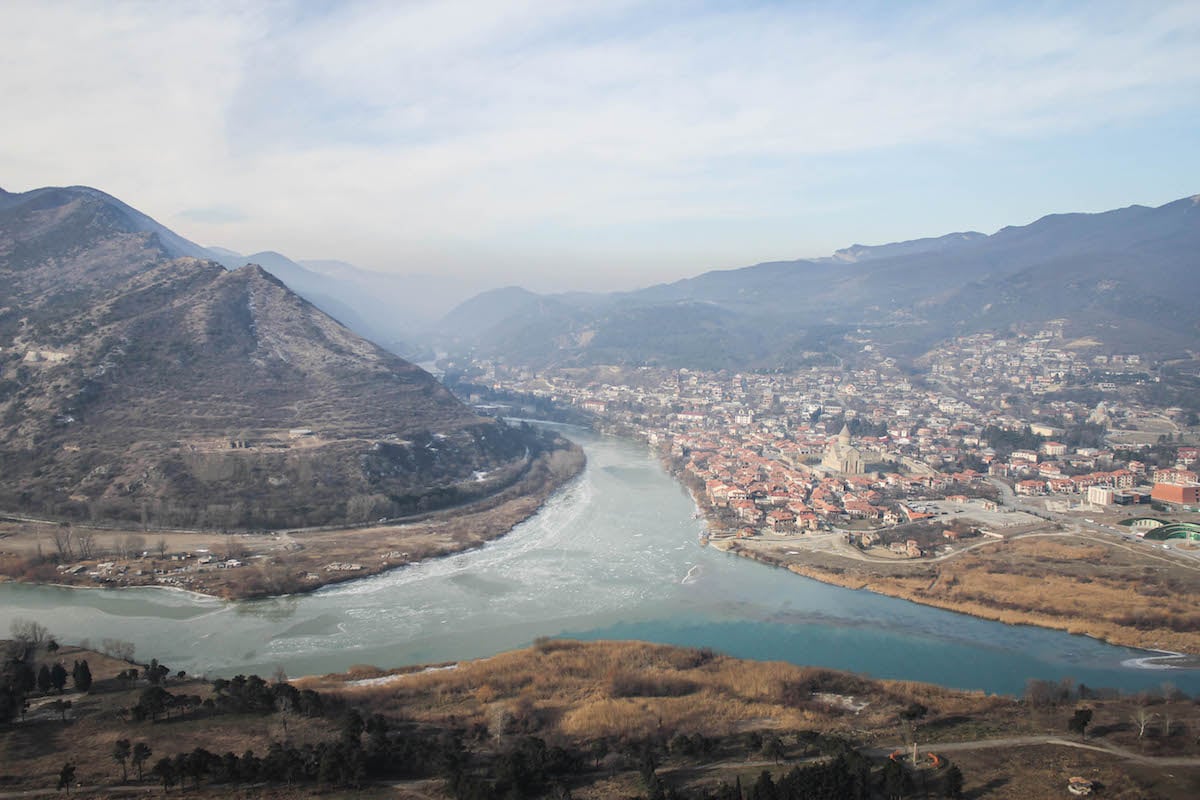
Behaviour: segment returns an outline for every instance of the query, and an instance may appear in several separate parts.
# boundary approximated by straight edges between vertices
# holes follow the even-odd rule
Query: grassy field
[[[491,794],[464,794],[466,785],[515,797],[649,797],[645,760],[650,753],[654,780],[680,797],[700,798],[738,780],[748,789],[767,770],[779,781],[791,768],[827,764],[835,753],[852,753],[877,780],[892,751],[917,741],[922,761],[904,766],[915,792],[924,785],[937,798],[949,762],[963,770],[967,798],[1019,798],[1065,796],[1065,779],[1076,774],[1099,781],[1110,798],[1193,798],[1200,783],[1200,714],[1194,701],[1173,693],[1133,698],[1092,694],[1081,698],[1070,687],[1043,685],[1023,700],[955,691],[918,683],[873,680],[829,670],[733,659],[707,651],[628,642],[543,641],[530,648],[441,668],[386,670],[363,665],[343,674],[292,680],[291,686],[323,697],[319,715],[278,704],[249,713],[228,707],[229,687],[190,677],[167,676],[164,689],[197,702],[142,722],[130,711],[150,687],[144,677],[133,682],[119,678],[129,663],[69,647],[35,655],[35,662],[89,660],[95,680],[90,692],[32,693],[25,717],[0,726],[0,795],[56,786],[64,762],[75,764],[76,797],[143,796],[158,780],[127,765],[127,781],[113,752],[118,739],[148,743],[154,752],[145,766],[203,748],[216,755],[253,752],[266,763],[287,748],[300,759],[317,757],[332,741],[390,754],[353,786],[303,777],[301,770],[290,780],[229,780],[216,763],[199,777],[183,779],[170,793],[217,797],[487,797]],[[533,749],[566,763],[542,783],[510,783],[513,758]],[[1086,741],[1067,733],[1067,721],[1079,706],[1094,710]],[[1149,721],[1140,738],[1135,714],[1139,708]],[[347,718],[366,720],[347,737]],[[72,701],[65,713],[54,705],[59,699]]]
[[[1030,624],[1089,635],[1116,644],[1200,655],[1200,570],[1162,557],[1143,546],[1075,534],[1024,535],[990,543],[942,561],[911,560],[890,564],[851,559],[828,553],[789,552],[785,547],[748,540],[738,541],[735,551],[824,582],[871,591],[1012,624]]]

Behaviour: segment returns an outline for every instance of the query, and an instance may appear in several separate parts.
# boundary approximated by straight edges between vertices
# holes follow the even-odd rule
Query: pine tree
[[[55,663],[50,671],[51,683],[54,689],[61,694],[66,684],[68,675],[64,667],[59,663]]]
[[[1079,733],[1082,739],[1086,737],[1086,729],[1092,720],[1093,712],[1091,708],[1080,708],[1075,710],[1074,714],[1067,724],[1070,731]]]
[[[152,773],[162,782],[164,793],[172,786],[176,783],[178,777],[173,762],[170,758],[164,757],[157,762],[152,769]]]
[[[153,753],[149,745],[144,742],[138,742],[133,747],[131,755],[133,766],[137,769],[139,782],[143,779],[143,767]]]
[[[127,767],[126,763],[131,754],[131,745],[129,739],[120,739],[115,742],[112,756],[113,760],[119,762],[122,768],[122,783],[127,783]]]
[[[950,765],[946,771],[945,776],[945,795],[953,800],[960,800],[963,798],[964,778],[961,771],[957,765]]]
[[[83,693],[87,693],[90,689],[93,682],[93,678],[87,661],[84,660],[75,662],[73,673],[73,679],[76,690]]]
[[[70,793],[71,786],[75,781],[76,770],[74,765],[67,761],[61,768],[57,786],[58,790],[66,789],[68,796]]]
[[[43,663],[37,673],[36,682],[38,690],[44,694],[49,692],[52,684],[50,670],[48,666]]]

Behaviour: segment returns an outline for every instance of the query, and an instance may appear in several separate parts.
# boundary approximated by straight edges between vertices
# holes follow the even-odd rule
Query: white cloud
[[[854,175],[853,159],[913,147],[985,147],[997,139],[1035,140],[1195,105],[1200,87],[1200,9],[1193,3],[1162,4],[1147,12],[1124,4],[989,9],[955,4],[896,10],[878,21],[832,8],[764,6],[711,8],[599,2],[432,2],[358,4],[320,13],[305,6],[134,4],[30,4],[9,9],[0,39],[0,88],[6,119],[0,169],[7,189],[86,181],[119,195],[195,239],[250,250],[271,247],[299,256],[334,255],[378,265],[416,260],[463,271],[492,245],[497,260],[515,262],[541,248],[536,237],[556,225],[580,232],[580,263],[588,246],[609,246],[624,226],[656,220],[756,219],[804,208],[803,192],[830,189],[841,163]],[[199,213],[236,207],[240,214]],[[681,245],[681,258],[701,258]]]

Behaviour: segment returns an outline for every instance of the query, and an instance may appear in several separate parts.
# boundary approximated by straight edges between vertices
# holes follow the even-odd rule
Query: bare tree
[[[1161,730],[1163,738],[1169,738],[1172,734],[1174,726],[1174,716],[1170,709],[1166,708],[1161,715]]]
[[[125,559],[140,557],[145,550],[146,544],[144,537],[136,534],[127,534],[121,541],[119,546],[121,557]]]
[[[17,641],[33,647],[38,647],[49,638],[49,631],[45,626],[35,621],[21,618],[14,618],[11,623],[10,630],[13,639]]]
[[[245,544],[237,539],[235,535],[227,532],[224,536],[224,560],[240,558],[244,557],[247,552]]]
[[[1130,719],[1138,729],[1138,739],[1140,740],[1144,737],[1147,727],[1159,716],[1155,713],[1150,712],[1148,708],[1144,706],[1139,706],[1131,715]]]
[[[160,537],[156,544],[156,549],[160,558],[165,558],[168,548],[168,544],[165,537]]]
[[[135,651],[135,646],[133,643],[121,640],[109,638],[104,638],[101,643],[102,652],[112,657],[127,661],[132,661]]]
[[[69,561],[74,559],[73,538],[73,531],[69,526],[63,525],[52,530],[52,538],[58,554],[60,561]]]
[[[94,532],[86,530],[76,531],[74,537],[74,541],[80,560],[88,560],[94,557],[96,553],[96,540]]]

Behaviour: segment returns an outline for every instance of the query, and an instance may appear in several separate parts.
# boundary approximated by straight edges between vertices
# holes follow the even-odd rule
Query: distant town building
[[[1152,499],[1173,504],[1185,505],[1192,505],[1200,503],[1200,483],[1191,483],[1187,484],[1177,483],[1156,483],[1151,493]]]

